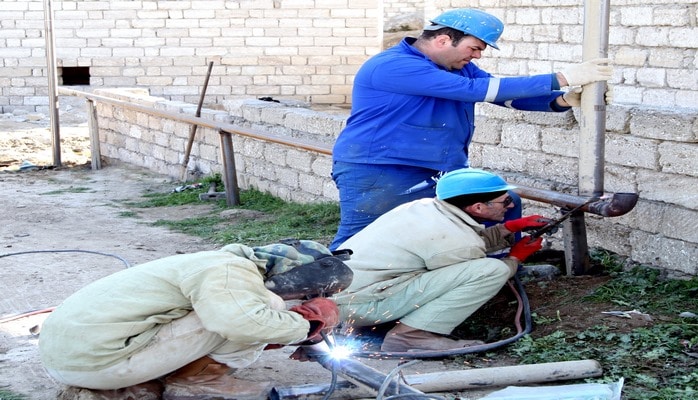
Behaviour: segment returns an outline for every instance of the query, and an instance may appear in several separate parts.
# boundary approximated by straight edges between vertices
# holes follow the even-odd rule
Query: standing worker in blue
[[[495,77],[470,61],[480,58],[487,46],[498,49],[496,43],[503,31],[503,23],[493,15],[474,9],[455,9],[444,13],[433,19],[418,38],[405,38],[397,45],[369,59],[358,71],[354,82],[351,114],[333,149],[333,178],[339,190],[341,221],[335,237],[329,247],[333,250],[382,214],[399,205],[420,198],[433,197],[435,182],[445,172],[469,166],[468,149],[474,130],[474,107],[476,102],[488,102],[520,110],[562,112],[580,104],[581,89],[573,87],[610,79],[613,72],[608,59],[597,59],[569,66],[561,72],[521,77]],[[505,219],[521,217],[520,198],[514,194],[515,204]],[[572,87],[566,92],[558,90],[566,86]]]

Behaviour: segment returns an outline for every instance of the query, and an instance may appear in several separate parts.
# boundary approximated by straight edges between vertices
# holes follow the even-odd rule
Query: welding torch
[[[580,210],[592,202],[597,200],[593,198],[580,205],[568,211],[560,218],[551,220],[551,221],[542,227],[535,230],[528,236],[529,240],[532,241],[545,234],[552,234],[556,232],[559,225],[568,219],[576,212]]]

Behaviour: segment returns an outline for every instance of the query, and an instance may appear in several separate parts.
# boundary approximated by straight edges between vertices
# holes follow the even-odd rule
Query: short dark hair
[[[508,191],[504,190],[502,191],[483,193],[467,194],[453,197],[442,200],[457,207],[461,209],[476,203],[484,203],[495,199],[505,194]]]
[[[458,45],[460,41],[464,39],[467,35],[461,31],[449,27],[445,27],[437,30],[425,30],[420,34],[420,39],[430,40],[439,35],[446,35],[450,37],[452,41],[452,46],[454,47]]]

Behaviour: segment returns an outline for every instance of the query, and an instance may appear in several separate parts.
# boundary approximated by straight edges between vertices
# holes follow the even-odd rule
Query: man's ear
[[[450,36],[445,34],[441,34],[441,35],[436,36],[434,40],[438,47],[442,48],[445,47],[450,46],[450,41],[452,40]]]
[[[464,211],[469,214],[475,213],[479,213],[481,208],[481,204],[483,203],[476,203],[463,207],[463,211]]]

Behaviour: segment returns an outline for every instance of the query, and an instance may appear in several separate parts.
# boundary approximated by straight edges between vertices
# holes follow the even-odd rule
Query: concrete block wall
[[[116,1],[99,0],[89,1],[67,0],[53,3],[55,47],[60,85],[63,68],[88,67],[90,87],[146,87],[151,94],[172,100],[197,103],[210,61],[214,63],[207,93],[207,102],[212,105],[237,96],[252,97],[288,97],[321,104],[349,102],[353,75],[367,57],[379,51],[381,20],[376,2],[365,0],[307,0],[291,1],[269,0],[189,0],[173,1],[151,0]],[[34,0],[4,0],[0,9],[0,112],[12,112],[16,110],[46,112],[48,108],[48,86],[43,2]]]
[[[503,1],[483,0],[305,0],[285,1],[277,0],[87,1],[67,0],[53,3],[57,62],[60,77],[64,68],[88,67],[90,87],[144,87],[153,95],[196,104],[210,61],[215,62],[207,93],[207,104],[217,104],[235,97],[255,98],[262,97],[289,98],[320,104],[350,104],[353,75],[363,62],[382,48],[382,31],[421,18],[430,19],[445,9],[460,7],[476,7],[498,15],[506,24],[499,51],[488,49],[478,63],[493,73],[501,75],[529,74],[549,72],[581,59],[584,15],[582,1],[522,0]],[[616,103],[661,108],[681,108],[691,112],[698,110],[698,26],[698,6],[694,0],[618,0],[611,3],[609,53],[617,67],[613,80]],[[3,0],[0,14],[0,112],[48,112],[48,99],[43,2],[34,0]]]
[[[628,257],[635,261],[660,267],[677,276],[698,276],[698,156],[698,115],[670,110],[657,111],[634,107],[612,105],[607,108],[605,145],[604,190],[608,193],[637,193],[640,197],[638,204],[630,213],[620,217],[604,218],[588,214],[585,218],[590,246],[603,248]],[[577,195],[579,168],[579,119],[578,110],[564,113],[541,113],[514,111],[490,105],[483,105],[478,108],[478,124],[470,153],[471,165],[499,171],[512,182],[522,185]],[[525,213],[539,213],[551,216],[557,215],[551,206],[525,200]]]
[[[616,68],[611,83],[614,88],[614,103],[626,105],[642,105],[655,108],[681,109],[694,114],[698,109],[698,5],[695,0],[680,0],[669,2],[658,0],[615,0],[610,2],[608,55]],[[481,9],[499,17],[505,25],[499,44],[500,51],[489,48],[476,63],[495,75],[523,75],[560,71],[565,66],[582,60],[584,27],[584,1],[526,0],[496,1],[488,0],[433,0],[425,13],[427,19],[451,8],[471,7]]]
[[[608,110],[605,163],[605,190],[609,193],[639,193],[640,199],[635,208],[625,216],[606,218],[586,214],[589,246],[603,248],[628,257],[635,261],[663,268],[672,276],[698,276],[698,159],[696,153],[698,130],[698,116],[668,111],[661,112],[613,105]],[[331,145],[346,122],[347,113],[316,111],[290,103],[249,100],[226,103],[227,111],[206,110],[202,115],[220,122],[231,123],[242,128],[312,143],[325,151],[320,153],[238,136],[233,137],[238,181],[241,188],[254,187],[289,201],[306,202],[338,201],[337,191],[331,178]],[[578,117],[571,111],[564,113],[521,112],[488,105],[477,108],[479,123],[471,150],[472,166],[491,169],[504,175],[511,183],[577,195],[577,157]],[[98,102],[101,148],[104,156],[123,160],[178,178],[190,126],[143,115],[133,115]],[[208,129],[199,132],[191,156],[190,167],[204,175],[222,171],[218,132]],[[192,115],[194,105],[148,97],[139,92],[106,90],[99,93],[134,103]],[[547,204],[524,200],[525,212],[556,217],[558,210]],[[553,238],[556,248],[563,245]]]
[[[201,117],[223,124],[233,124],[245,130],[281,136],[303,143],[310,143],[325,150],[325,154],[238,135],[232,136],[238,184],[244,189],[253,187],[285,200],[304,203],[338,201],[337,189],[331,179],[331,142],[344,125],[346,117],[318,112],[292,105],[256,100],[244,102],[232,102],[227,105],[236,109],[235,113],[203,108]],[[104,102],[96,102],[100,142],[100,153],[106,160],[113,159],[139,166],[167,175],[174,179],[180,179],[186,144],[190,135],[190,124],[127,109]],[[220,136],[217,130],[199,127],[196,132],[188,165],[189,179],[224,172]],[[187,115],[195,114],[196,105],[150,96],[145,90],[134,88],[96,90],[96,94],[158,110]],[[264,119],[272,122],[263,123]]]

